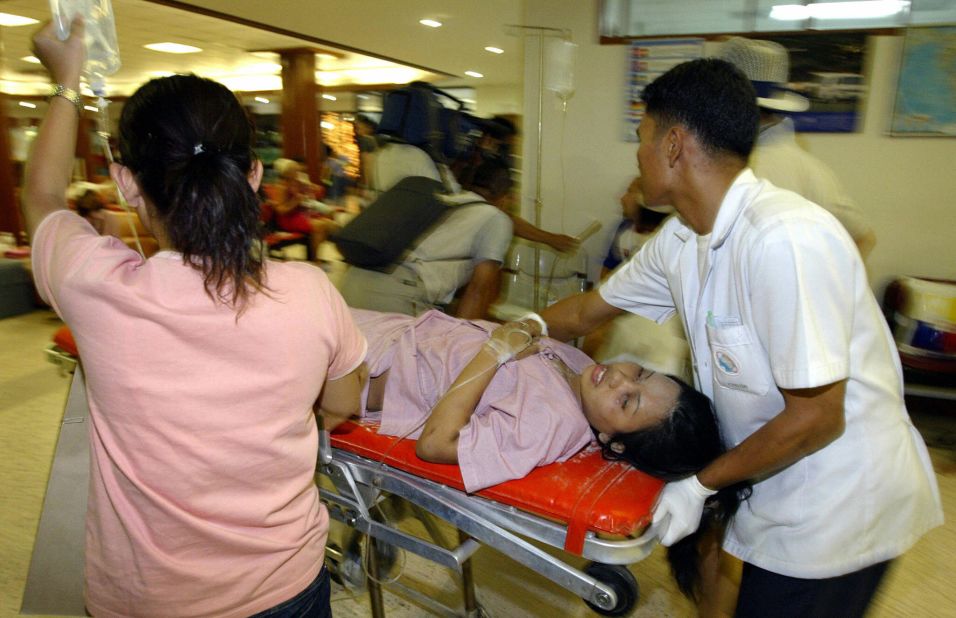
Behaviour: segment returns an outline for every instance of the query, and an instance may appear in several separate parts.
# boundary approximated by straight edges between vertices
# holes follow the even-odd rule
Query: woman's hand
[[[85,61],[86,52],[84,43],[85,27],[82,18],[76,17],[71,24],[69,36],[65,41],[60,41],[57,37],[55,24],[51,21],[43,25],[33,36],[33,52],[48,71],[54,82],[75,90],[79,89],[79,82]]]
[[[497,360],[499,366],[514,358],[522,358],[534,352],[537,339],[537,330],[533,328],[526,322],[507,322],[494,330],[484,348],[489,351]]]

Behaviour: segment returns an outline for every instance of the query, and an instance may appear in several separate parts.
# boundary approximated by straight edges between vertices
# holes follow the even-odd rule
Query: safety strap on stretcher
[[[479,491],[476,495],[566,524],[567,532],[564,549],[570,553],[581,556],[587,532],[614,537],[635,537],[650,523],[652,506],[664,482],[645,474],[624,463],[605,460],[597,446],[590,445],[566,461],[537,468],[524,478],[510,481]],[[391,436],[379,435],[377,423],[366,420],[344,423],[331,434],[332,446],[430,480],[464,491],[463,481],[458,465],[426,463],[415,455],[415,442],[409,439],[399,440]]]

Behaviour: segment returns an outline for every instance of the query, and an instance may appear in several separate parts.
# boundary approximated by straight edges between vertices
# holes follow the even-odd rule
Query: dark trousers
[[[886,561],[849,574],[825,579],[802,579],[776,574],[744,562],[743,571],[735,618],[856,618],[864,615],[890,563]]]
[[[249,618],[331,618],[330,597],[330,577],[327,569],[323,566],[319,574],[307,588],[294,597],[267,610],[256,614]]]

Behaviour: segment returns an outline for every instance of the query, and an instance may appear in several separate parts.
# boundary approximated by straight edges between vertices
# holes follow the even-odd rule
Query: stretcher
[[[625,565],[640,561],[652,551],[657,539],[640,536],[651,519],[651,509],[663,483],[621,462],[605,460],[597,446],[590,445],[567,461],[537,468],[527,476],[470,494],[466,493],[458,466],[424,462],[415,455],[414,441],[378,434],[375,421],[349,421],[332,433],[322,432],[318,473],[328,478],[336,491],[322,490],[321,497],[331,517],[374,539],[374,543],[394,545],[458,572],[463,578],[465,615],[478,615],[468,561],[482,545],[495,549],[580,597],[599,614],[615,616],[627,614],[638,600],[638,585]],[[435,542],[408,533],[373,516],[374,505],[389,496],[396,496],[458,528],[460,545],[449,549]],[[542,549],[531,540],[592,561],[582,570]],[[369,572],[368,587],[374,616],[383,616],[377,573]],[[370,571],[377,560],[368,560]]]
[[[465,615],[476,616],[480,614],[475,598],[469,560],[482,545],[492,548],[583,599],[591,608],[602,615],[617,616],[628,614],[638,600],[638,584],[626,566],[644,559],[656,544],[656,537],[641,536],[651,520],[652,507],[664,483],[622,462],[605,460],[596,445],[590,445],[566,461],[539,467],[523,478],[502,483],[471,494],[466,493],[459,466],[425,462],[415,455],[415,441],[377,434],[378,423],[367,418],[344,423],[333,432],[321,431],[317,476],[322,485],[320,497],[332,518],[369,537],[368,545],[373,554],[385,544],[400,548],[457,572],[462,578]],[[410,503],[417,512],[440,518],[459,530],[458,546],[449,548],[437,538],[426,539],[401,529],[399,525],[375,516],[377,505],[392,496]],[[73,373],[78,355],[69,329],[58,330],[47,353],[63,372]],[[385,616],[377,559],[367,560],[367,581],[373,617]],[[561,549],[565,554],[590,561],[583,569],[571,565],[567,560],[540,549],[540,545]],[[331,547],[326,559],[342,558]],[[76,404],[85,409],[85,397],[79,397]],[[442,613],[458,613],[442,606]],[[420,599],[434,606],[434,600]]]

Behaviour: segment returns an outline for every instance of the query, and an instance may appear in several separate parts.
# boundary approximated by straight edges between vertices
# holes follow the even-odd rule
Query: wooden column
[[[303,161],[313,182],[319,182],[321,167],[321,133],[319,129],[318,89],[315,78],[316,65],[314,49],[278,49],[281,58],[283,90],[281,124],[283,143],[283,156]]]
[[[10,127],[6,112],[7,97],[0,92],[0,231],[14,233],[18,240],[22,229],[16,197],[16,180],[14,173],[13,161],[11,157],[9,131]]]

